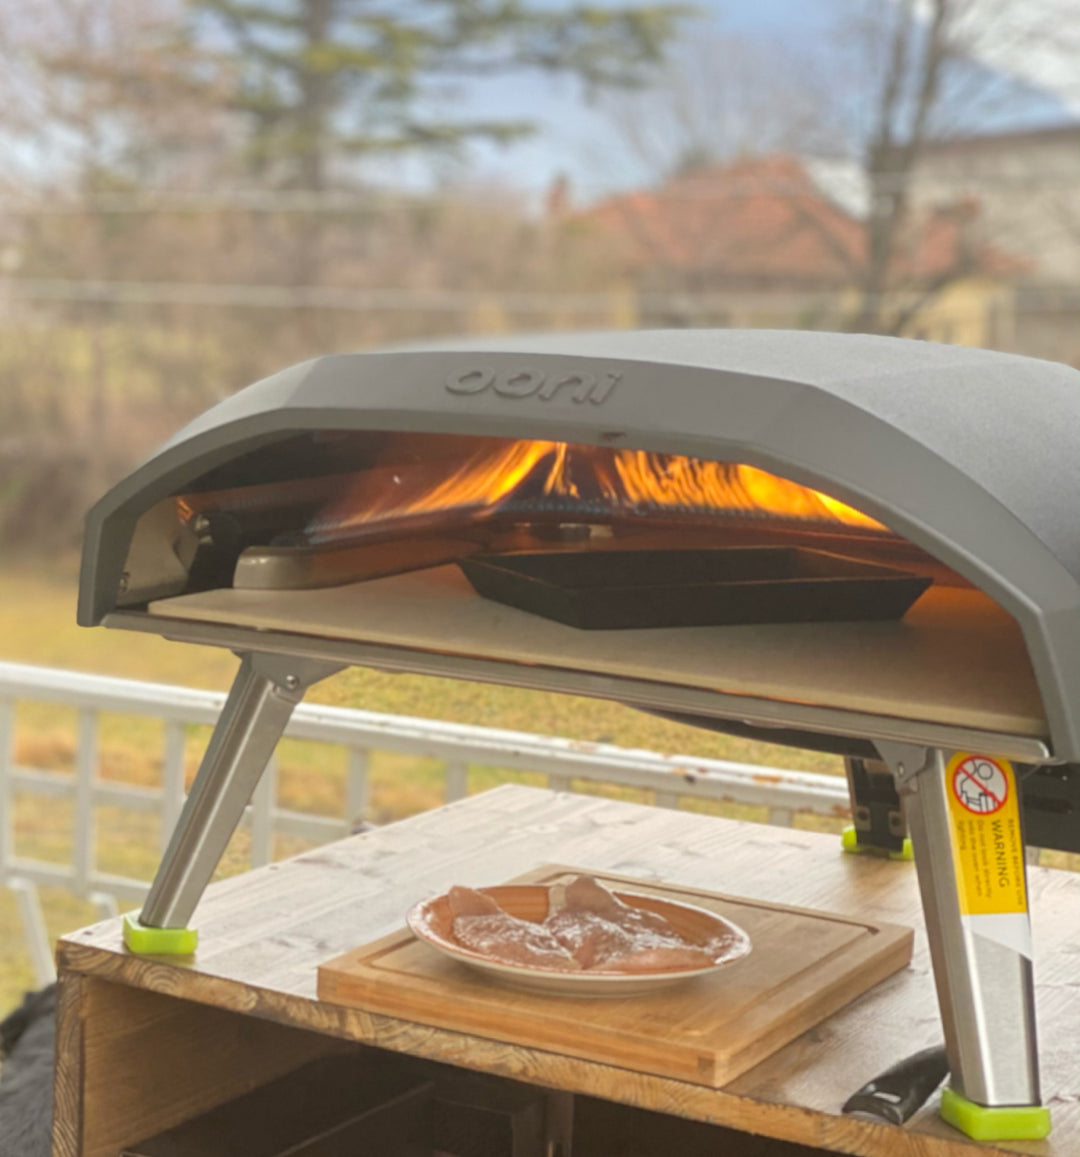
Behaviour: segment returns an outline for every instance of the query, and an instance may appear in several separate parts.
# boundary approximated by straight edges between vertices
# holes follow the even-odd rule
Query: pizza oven
[[[1039,1105],[1026,900],[1007,911],[975,909],[955,806],[983,758],[1004,776],[1033,843],[1080,847],[1074,800],[1080,738],[1080,372],[1015,356],[871,336],[758,331],[678,331],[509,338],[319,358],[252,385],[195,420],[101,500],[88,517],[78,619],[234,649],[243,663],[177,831],[128,943],[194,945],[186,925],[294,704],[309,684],[351,663],[601,697],[729,732],[839,752],[847,757],[859,847],[901,851],[909,824],[922,886],[956,1097],[987,1109]]]

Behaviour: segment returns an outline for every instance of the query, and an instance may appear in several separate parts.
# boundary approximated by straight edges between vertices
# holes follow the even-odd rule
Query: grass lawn
[[[700,756],[710,756],[839,774],[843,770],[837,758],[736,739],[660,720],[618,705],[554,694],[352,669],[314,687],[308,697],[311,701]],[[173,643],[149,636],[78,628],[74,621],[75,572],[73,563],[0,570],[0,659],[213,689],[227,689],[238,661],[228,652]],[[285,806],[314,813],[341,814],[344,806],[344,753],[315,744],[284,742],[279,753],[279,798]],[[441,803],[442,771],[434,760],[376,752],[371,769],[371,821],[385,823]],[[101,722],[101,777],[112,781],[148,785],[159,782],[163,728],[151,720],[105,715]],[[98,865],[108,871],[149,879],[160,853],[157,818],[116,808],[97,809]],[[57,771],[72,770],[75,746],[75,711],[27,702],[17,712],[16,757],[21,764]],[[18,797],[13,818],[17,854],[61,862],[71,857],[71,806],[37,796]],[[0,1013],[34,981],[21,947],[14,897],[0,888]],[[98,918],[93,907],[57,889],[42,893],[49,930],[55,935]],[[469,791],[482,790],[508,780],[540,783],[540,778],[481,766],[469,770]],[[247,838],[242,831],[235,836],[222,870],[233,873],[247,867]],[[186,751],[188,774],[193,775],[208,734],[207,728],[190,728]],[[276,855],[291,855],[302,848],[295,840],[278,840]],[[648,802],[647,794],[613,788],[621,797]]]

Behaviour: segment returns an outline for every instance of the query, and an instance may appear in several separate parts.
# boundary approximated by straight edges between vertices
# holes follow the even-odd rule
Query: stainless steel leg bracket
[[[125,939],[132,950],[142,952],[190,952],[194,947],[194,934],[186,927],[296,706],[310,685],[340,670],[342,665],[270,654],[242,654],[240,667],[208,746],[193,785],[138,919],[126,922]]]
[[[1033,991],[1030,929],[1018,784],[1015,772],[1007,762],[987,756],[882,742],[876,746],[893,773],[904,805],[913,846],[951,1074],[942,1109],[947,1119],[982,1140],[1042,1136],[1049,1130],[1048,1111],[1041,1109]],[[967,1116],[957,1120],[958,1106]]]

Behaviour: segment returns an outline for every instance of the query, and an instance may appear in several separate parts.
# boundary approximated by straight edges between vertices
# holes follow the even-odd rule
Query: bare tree
[[[975,198],[966,189],[950,203],[929,204],[915,196],[919,165],[927,148],[951,137],[1009,123],[1040,105],[1033,78],[1067,73],[1069,60],[1080,78],[1080,36],[1072,0],[832,0],[829,36],[805,50],[795,42],[772,43],[718,36],[710,42],[701,37],[676,58],[664,85],[618,105],[612,120],[631,152],[662,180],[699,164],[779,151],[830,160],[837,169],[848,168],[850,197],[838,199],[859,223],[856,243],[828,215],[806,212],[806,185],[785,177],[771,192],[790,198],[790,213],[820,235],[821,245],[847,269],[848,284],[857,290],[857,305],[846,324],[855,331],[905,333],[948,286],[976,272],[1007,266],[1006,255],[995,250]],[[735,171],[729,166],[715,173],[719,185]],[[729,212],[728,198],[717,197],[718,212]],[[695,212],[699,228],[705,228],[700,207]],[[680,195],[668,182],[665,193]]]
[[[607,94],[599,105],[634,160],[650,176],[677,177],[748,154],[826,147],[830,137],[831,102],[822,77],[790,46],[773,38],[760,39],[698,24],[671,52],[655,83],[643,91]]]
[[[965,30],[972,0],[903,0],[889,5],[856,4],[846,33],[857,62],[855,78],[867,98],[862,126],[855,124],[858,154],[865,176],[869,204],[865,220],[865,251],[859,276],[860,304],[850,328],[862,331],[901,332],[918,310],[947,284],[970,271],[970,250],[963,249],[916,288],[908,284],[911,278],[900,278],[896,268],[902,248],[919,242],[910,235],[920,227],[911,218],[911,187],[914,170],[926,142],[943,121],[942,98],[949,84],[949,70],[959,62],[971,62],[973,47]],[[901,281],[916,294],[895,312],[889,305],[888,294]]]
[[[13,436],[0,443],[0,487],[6,485],[9,501],[0,513],[0,525],[43,536],[67,533],[83,498],[98,493],[136,451],[174,424],[184,390],[182,377],[156,397],[137,395],[145,376],[137,361],[138,341],[127,341],[113,309],[89,298],[35,309],[18,303],[19,278],[87,282],[150,276],[168,264],[170,253],[192,253],[200,247],[199,228],[162,230],[145,215],[118,215],[107,210],[108,199],[142,190],[203,189],[222,177],[230,158],[229,125],[219,110],[227,75],[210,61],[195,61],[182,42],[182,0],[38,0],[33,6],[0,0],[0,143],[7,161],[0,193],[16,204],[0,217],[1,278],[10,278],[0,375],[0,426]],[[160,331],[137,336],[166,349]]]
[[[252,187],[228,102],[229,69],[185,55],[181,0],[40,0],[32,19],[20,0],[0,0],[0,145],[8,162],[0,175],[0,543],[45,546],[73,544],[86,506],[166,433],[225,393],[303,357],[459,329],[603,324],[604,294],[594,291],[600,317],[555,316],[568,287],[601,292],[606,284],[586,240],[571,237],[573,225],[535,219],[522,200],[478,187],[425,195],[357,185],[330,195]],[[327,246],[317,281],[298,278],[296,239],[315,220]]]
[[[15,157],[27,158],[22,170],[25,184],[92,193],[134,187],[175,186],[222,178],[221,167],[229,152],[230,123],[224,110],[232,82],[226,65],[209,54],[195,52],[183,36],[184,0],[35,0],[34,6],[0,0],[0,132]]]
[[[868,205],[863,220],[864,244],[857,274],[860,301],[849,327],[860,331],[902,333],[941,292],[955,282],[1001,259],[982,227],[977,196],[959,192],[954,203],[929,207],[915,203],[919,164],[929,146],[1031,116],[1043,102],[1036,89],[1022,80],[1023,67],[1036,53],[1063,64],[1074,49],[1075,6],[1061,0],[915,0],[845,0],[836,6],[836,54],[830,70],[837,80],[833,118],[846,124],[840,144],[848,149],[863,174]]]

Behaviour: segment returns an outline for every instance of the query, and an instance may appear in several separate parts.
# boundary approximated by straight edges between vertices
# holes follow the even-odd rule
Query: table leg
[[[138,918],[128,917],[125,923],[125,942],[132,951],[153,954],[186,954],[195,950],[198,934],[187,925],[295,708],[309,685],[341,669],[336,665],[275,655],[245,654],[187,800]]]
[[[546,1097],[545,1130],[545,1157],[572,1157],[572,1143],[574,1112],[574,1097],[573,1093],[549,1090]]]
[[[950,1085],[943,1094],[942,1114],[949,1122],[978,1140],[1031,1139],[1049,1133],[1049,1111],[1041,1106],[1034,1009],[1030,927],[1017,775],[1007,761],[982,756],[881,744],[882,755],[895,774],[904,800],[918,875],[951,1074]]]

